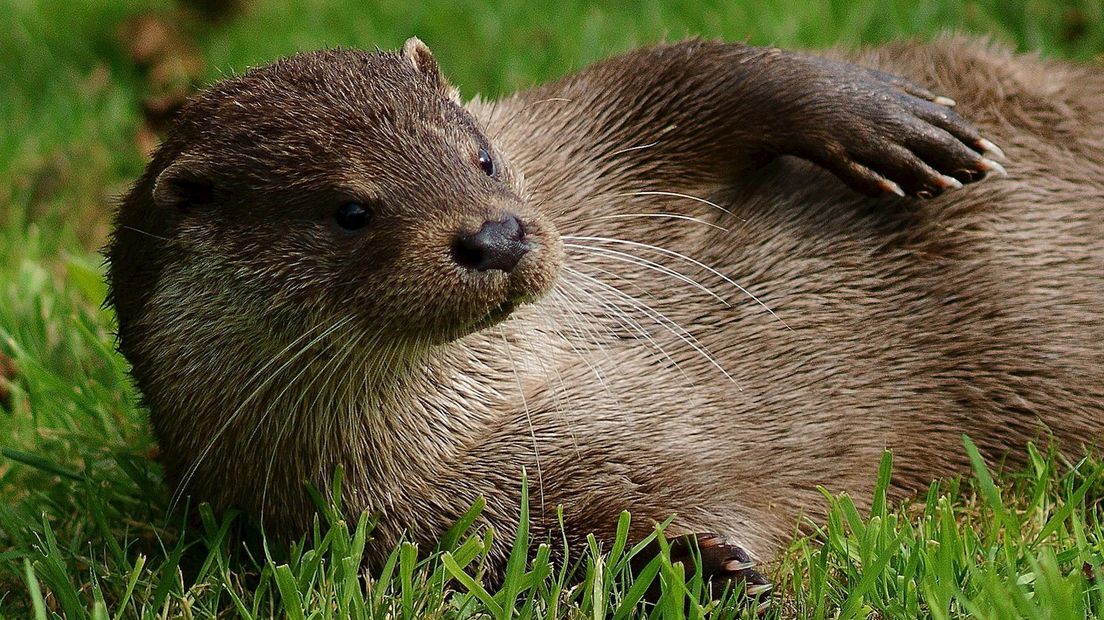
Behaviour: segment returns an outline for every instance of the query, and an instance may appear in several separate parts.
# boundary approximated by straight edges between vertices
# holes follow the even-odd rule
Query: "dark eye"
[[[493,176],[495,173],[495,165],[488,150],[484,147],[480,147],[478,153],[478,162],[482,170],[489,176]]]
[[[358,202],[350,202],[342,205],[337,211],[334,216],[336,223],[342,228],[348,231],[355,231],[361,229],[367,225],[371,218],[371,212],[366,206]]]

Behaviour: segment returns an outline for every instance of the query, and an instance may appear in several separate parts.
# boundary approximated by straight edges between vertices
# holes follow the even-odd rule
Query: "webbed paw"
[[[831,171],[853,189],[868,195],[892,194],[931,198],[994,174],[1006,176],[1005,168],[995,160],[1004,158],[1003,152],[953,109],[955,102],[895,75],[846,63],[812,57],[792,57],[798,66],[793,79],[807,83],[794,103],[800,112],[792,114],[798,120],[785,137],[793,143],[780,145],[779,151],[808,159]]]
[[[765,596],[771,589],[772,585],[767,578],[755,570],[756,563],[742,547],[726,542],[724,538],[716,534],[705,533],[677,539],[671,541],[671,556],[673,562],[683,562],[688,566],[692,566],[695,547],[700,558],[703,579],[712,584],[714,595],[719,596],[726,588],[742,586],[748,599],[755,600]]]
[[[726,590],[732,588],[742,588],[747,601],[763,605],[772,586],[769,580],[755,569],[756,563],[743,548],[729,542],[722,536],[712,533],[702,533],[671,538],[668,542],[671,563],[683,563],[688,572],[700,566],[702,580],[709,585],[713,599],[720,599]],[[653,543],[637,558],[638,570],[659,551],[659,545]],[[657,601],[661,593],[661,583],[657,578],[646,593],[647,600]],[[695,556],[700,563],[695,562]]]

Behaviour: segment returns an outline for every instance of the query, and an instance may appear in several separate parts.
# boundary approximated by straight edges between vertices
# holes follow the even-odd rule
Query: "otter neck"
[[[172,325],[181,333],[149,343],[143,357],[153,362],[142,374],[175,372],[177,393],[164,394],[148,391],[161,444],[177,451],[165,456],[171,475],[186,491],[188,487],[223,489],[224,505],[254,502],[245,508],[280,529],[301,531],[314,511],[302,484],[305,480],[327,494],[336,468],[341,468],[347,481],[343,503],[349,511],[393,512],[404,502],[434,503],[425,484],[448,469],[504,415],[510,415],[527,383],[544,378],[543,372],[521,362],[539,348],[546,354],[550,348],[524,318],[514,317],[504,323],[444,345],[417,347],[381,347],[382,340],[340,321],[316,322],[313,327],[282,332],[261,329],[244,309],[264,302],[236,297],[198,307],[190,300],[163,294],[151,307],[148,325]],[[188,433],[170,419],[196,419],[193,428],[216,429],[206,434]],[[539,314],[539,308],[527,307],[523,313]]]

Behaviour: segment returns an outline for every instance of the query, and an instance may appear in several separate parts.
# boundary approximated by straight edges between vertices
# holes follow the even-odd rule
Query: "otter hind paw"
[[[695,535],[692,540],[680,539],[671,543],[672,561],[681,561],[692,563],[691,556],[695,542],[700,559],[703,580],[712,583],[714,595],[719,596],[727,587],[742,585],[748,599],[756,600],[765,596],[772,588],[770,581],[755,569],[756,563],[743,548],[729,543],[722,537],[716,534],[708,533]]]
[[[671,563],[681,563],[687,571],[700,569],[699,575],[708,587],[708,593],[713,600],[721,600],[731,589],[742,589],[744,595],[742,601],[755,605],[759,611],[765,610],[772,584],[766,577],[755,569],[756,563],[744,549],[715,533],[702,533],[675,537],[667,541]],[[661,552],[659,545],[654,541],[632,560],[637,574]],[[662,581],[655,578],[645,593],[645,599],[654,603],[659,600],[662,593]]]

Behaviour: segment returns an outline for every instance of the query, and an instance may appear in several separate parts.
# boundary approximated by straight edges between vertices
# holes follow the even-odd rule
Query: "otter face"
[[[425,45],[413,38],[399,55],[341,50],[303,54],[218,84],[198,96],[184,110],[143,180],[124,203],[112,258],[116,297],[127,297],[126,267],[118,265],[117,249],[128,244],[156,245],[138,262],[161,263],[158,279],[175,278],[174,291],[190,287],[194,305],[213,289],[229,294],[240,321],[258,323],[272,331],[346,319],[358,324],[369,337],[414,344],[444,343],[503,320],[517,305],[538,299],[554,285],[562,262],[561,240],[550,222],[527,204],[520,178],[460,104]],[[127,300],[117,299],[122,322]]]

